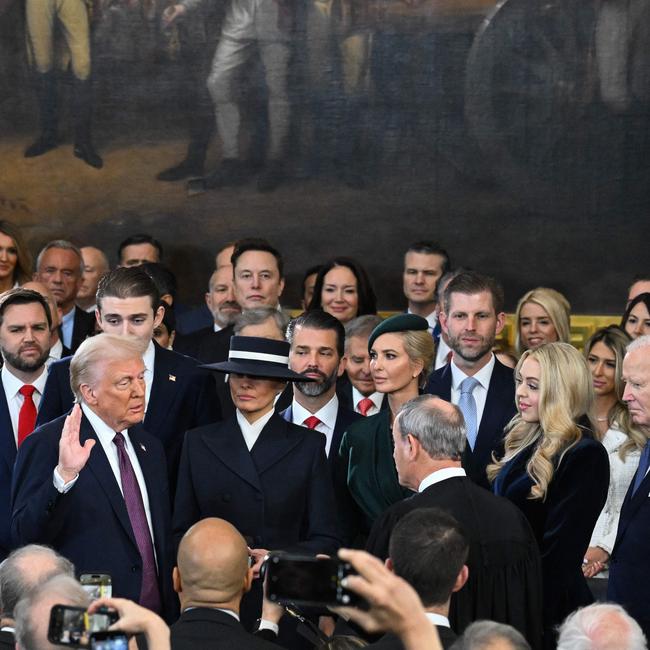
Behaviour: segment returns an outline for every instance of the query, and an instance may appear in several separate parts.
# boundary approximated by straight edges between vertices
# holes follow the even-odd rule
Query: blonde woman
[[[624,384],[622,380],[622,365],[627,345],[632,339],[617,326],[610,326],[596,331],[585,345],[585,355],[592,375],[595,398],[594,413],[597,431],[609,455],[610,479],[607,501],[596,523],[583,565],[583,572],[586,577],[607,577],[606,565],[615,542],[620,512],[624,498],[638,466],[641,452],[646,442],[646,437],[633,424],[627,407],[623,400]]]
[[[508,426],[504,443],[505,456],[488,466],[488,477],[493,483],[494,492],[513,501],[527,517],[538,542],[543,562],[544,605],[543,618],[545,648],[554,648],[555,636],[554,627],[578,607],[593,601],[581,568],[583,559],[596,521],[606,501],[609,481],[609,463],[606,450],[594,437],[588,415],[591,411],[594,399],[591,376],[585,360],[575,348],[565,343],[549,343],[523,354],[515,370],[517,413]]]
[[[517,329],[516,338],[516,348],[519,356],[527,349],[534,349],[546,343],[559,341],[568,343],[570,339],[570,303],[562,294],[551,288],[539,287],[526,293],[519,301],[516,309],[515,320]]]

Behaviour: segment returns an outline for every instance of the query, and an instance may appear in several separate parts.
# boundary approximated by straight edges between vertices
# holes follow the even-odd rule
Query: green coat
[[[386,409],[378,414],[360,419],[352,424],[343,436],[339,453],[343,465],[347,467],[346,476],[348,489],[365,520],[362,524],[363,531],[366,536],[374,522],[388,507],[413,494],[409,489],[400,486],[393,458],[393,445],[390,424],[390,410]]]

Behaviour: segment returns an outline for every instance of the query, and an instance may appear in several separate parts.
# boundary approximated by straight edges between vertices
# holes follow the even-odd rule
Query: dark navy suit
[[[489,386],[487,396],[474,449],[473,451],[467,443],[461,464],[469,477],[478,484],[491,490],[485,472],[487,466],[491,461],[491,455],[494,450],[499,451],[503,438],[504,428],[514,415],[516,411],[514,397],[515,391],[513,370],[500,363],[496,358]],[[431,376],[427,385],[425,392],[435,395],[447,401],[451,401],[451,388],[452,380],[451,363],[447,363],[444,367],[438,369]]]
[[[11,419],[2,382],[0,375],[0,505],[0,561],[6,557],[12,548],[10,529],[10,511],[11,487],[13,468],[16,457],[16,444]]]
[[[648,473],[633,496],[632,493],[634,479],[631,484],[622,506],[616,540],[609,563],[609,581],[607,595],[608,600],[619,603],[625,607],[629,614],[635,618],[641,626],[646,636],[650,635],[650,562],[648,562],[648,543],[650,539],[650,473]]]
[[[97,441],[84,468],[68,493],[60,494],[53,484],[53,472],[58,462],[59,442],[65,418],[64,416],[36,430],[21,446],[17,457],[13,480],[11,529],[14,543],[18,545],[37,543],[49,545],[74,563],[77,574],[105,572],[112,576],[113,595],[137,601],[140,595],[142,562],[123,497],[108,460],[89,421],[84,416],[81,423],[80,443],[92,438]],[[138,425],[129,429],[129,436],[138,458],[147,487],[164,614],[167,620],[173,620],[178,606],[171,582],[173,559],[171,538],[170,502],[163,449],[159,441]]]
[[[95,327],[96,319],[94,313],[86,312],[82,309],[75,306],[74,310],[73,324],[73,328],[70,347],[72,354],[88,336],[92,336],[95,332]],[[59,328],[59,335],[63,343],[61,328]]]
[[[189,429],[219,420],[221,413],[212,378],[208,373],[198,369],[196,360],[155,345],[154,371],[150,397],[143,426],[162,441],[167,456],[170,482],[173,490],[184,434]],[[68,412],[72,407],[74,399],[70,386],[69,372],[70,358],[51,364],[36,424],[44,424]]]

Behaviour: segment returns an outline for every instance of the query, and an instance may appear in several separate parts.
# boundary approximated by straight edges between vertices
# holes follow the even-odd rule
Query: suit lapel
[[[290,424],[286,422],[281,418],[274,414],[263,429],[251,451],[251,456],[257,469],[257,473],[261,475],[265,471],[279,461],[301,442],[302,436],[292,432]]]
[[[451,368],[451,364],[449,361],[444,368],[440,380],[439,391],[438,396],[442,399],[451,402],[452,375]]]
[[[631,521],[638,510],[643,504],[648,502],[650,491],[650,472],[648,472],[634,495],[632,493],[636,475],[632,479],[622,506],[619,522],[619,529],[617,533],[617,542],[624,534],[630,521]]]
[[[104,492],[116,515],[133,544],[137,546],[123,496],[117,482],[103,448],[90,423],[84,415],[81,423],[80,440],[81,444],[90,438],[96,441],[95,447],[90,454],[86,467],[92,472],[101,488]]]
[[[224,422],[216,425],[217,429],[204,434],[202,438],[207,447],[219,458],[221,462],[256,489],[262,491],[257,469],[245,442],[235,416],[233,416]]]
[[[174,365],[171,361],[173,357],[167,355],[163,349],[155,344],[155,350],[153,376],[149,402],[144,421],[144,427],[150,432],[157,433],[158,427],[157,423],[163,421],[170,406],[176,397],[177,385],[177,379],[174,373]]]
[[[9,410],[3,385],[0,376],[0,453],[4,461],[12,472],[17,452],[15,438]]]

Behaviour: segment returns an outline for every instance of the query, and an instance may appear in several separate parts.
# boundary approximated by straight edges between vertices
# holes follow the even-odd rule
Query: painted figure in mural
[[[91,139],[92,97],[89,10],[85,0],[26,0],[26,31],[28,54],[35,71],[35,82],[39,111],[41,132],[37,140],[25,150],[25,157],[36,157],[46,153],[58,145],[58,132],[57,66],[63,70],[71,68],[73,81],[72,110],[74,125],[74,155],[93,167],[101,168],[104,162],[94,149]],[[61,54],[57,38],[61,33],[66,46]]]

